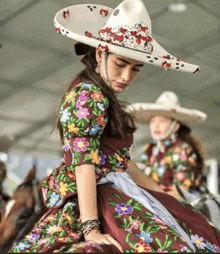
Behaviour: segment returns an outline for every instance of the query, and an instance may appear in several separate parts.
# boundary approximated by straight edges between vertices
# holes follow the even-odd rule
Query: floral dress
[[[197,156],[190,145],[179,138],[175,138],[172,140],[166,140],[162,145],[162,149],[159,149],[156,144],[156,142],[150,144],[146,144],[143,148],[143,152],[141,156],[142,168],[146,174],[155,180],[160,186],[164,191],[168,191],[173,190],[173,183],[175,182],[179,185],[183,185],[188,187],[192,190],[200,185],[198,164],[197,160]]]
[[[35,225],[31,232],[15,247],[10,251],[15,252],[66,252],[71,253],[100,252],[104,253],[120,252],[114,245],[110,245],[85,242],[83,235],[77,196],[77,188],[75,176],[75,165],[94,164],[97,182],[110,172],[124,172],[129,164],[131,148],[133,140],[132,135],[124,139],[110,138],[104,130],[108,120],[107,108],[109,103],[107,98],[102,94],[99,88],[92,84],[78,83],[80,84],[71,86],[62,103],[60,113],[64,139],[64,146],[63,146],[65,162],[53,171],[43,183],[43,195],[45,204],[49,209],[46,213]],[[101,223],[101,232],[112,236],[121,244],[124,251],[128,253],[133,252],[191,252],[190,248],[184,239],[171,227],[135,200],[126,195],[112,183],[97,184],[97,196],[98,216]],[[169,195],[146,189],[167,208],[189,236],[197,251],[206,252],[220,250],[220,232],[202,215],[188,204],[179,202]]]

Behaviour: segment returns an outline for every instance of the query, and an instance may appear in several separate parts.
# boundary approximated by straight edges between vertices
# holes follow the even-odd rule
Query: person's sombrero
[[[114,9],[102,5],[90,4],[74,5],[61,10],[55,15],[55,30],[63,35],[87,45],[94,47],[99,47],[104,50],[133,59],[165,68],[187,72],[195,73],[199,71],[199,66],[187,63],[182,61],[168,53],[165,49],[158,44],[152,36],[151,20],[145,7],[141,0],[126,0]]]
[[[135,118],[137,122],[149,124],[151,117],[155,115],[162,115],[170,117],[175,119],[181,122],[186,123],[193,124],[191,123],[203,122],[207,118],[206,114],[198,110],[194,109],[190,109],[181,107],[180,104],[179,100],[176,94],[172,92],[168,91],[162,93],[156,101],[155,103],[136,103],[129,105],[129,109],[135,113]]]

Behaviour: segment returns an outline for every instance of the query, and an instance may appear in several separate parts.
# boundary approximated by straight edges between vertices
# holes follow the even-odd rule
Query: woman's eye
[[[125,67],[125,65],[117,63],[115,64],[120,67]]]
[[[139,72],[141,70],[139,69],[134,68],[132,69],[136,72]]]

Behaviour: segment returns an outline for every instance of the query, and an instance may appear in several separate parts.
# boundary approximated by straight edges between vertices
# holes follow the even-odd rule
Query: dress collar
[[[165,152],[165,148],[172,145],[173,144],[177,141],[177,136],[176,134],[172,134],[170,138],[163,141],[155,141],[152,143],[156,145],[154,149],[154,154],[155,156],[160,152],[164,153]]]

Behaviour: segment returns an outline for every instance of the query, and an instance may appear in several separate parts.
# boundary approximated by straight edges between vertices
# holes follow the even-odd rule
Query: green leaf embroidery
[[[89,154],[86,154],[84,158],[84,162],[91,162],[92,160]]]
[[[115,158],[112,156],[108,155],[110,165],[111,164],[115,164],[113,165],[117,164],[117,162],[116,158]]]
[[[163,247],[163,246],[159,238],[158,237],[154,237],[156,238],[154,239],[157,244],[162,251]]]
[[[151,213],[147,212],[145,214],[146,218],[152,218],[153,216]]]
[[[158,225],[152,225],[148,227],[146,231],[146,232],[151,234],[154,233],[158,233],[160,230],[160,226]]]
[[[117,198],[122,202],[125,202],[123,200],[118,194],[114,193],[113,195]]]
[[[65,230],[59,233],[60,238],[61,237],[65,237],[67,234],[67,232]]]
[[[141,222],[140,231],[145,231],[146,225],[146,223],[144,221],[142,224]]]
[[[133,199],[130,199],[127,203],[127,205],[131,205],[132,207]]]
[[[132,207],[134,211],[139,212],[143,211],[142,210],[141,208],[137,206],[134,206]]]
[[[129,244],[131,248],[135,249],[135,244],[136,246],[137,241],[131,241],[127,243]]]
[[[110,202],[109,204],[115,206],[117,206],[117,202],[113,201],[111,198],[107,198],[111,201]]]
[[[115,213],[113,216],[113,217],[118,219],[122,217],[121,216],[119,213]]]
[[[129,237],[131,233],[127,233],[129,234],[127,235],[125,241],[126,239],[126,243],[130,242],[129,241]]]
[[[132,221],[135,219],[131,216],[129,216],[129,220]]]

